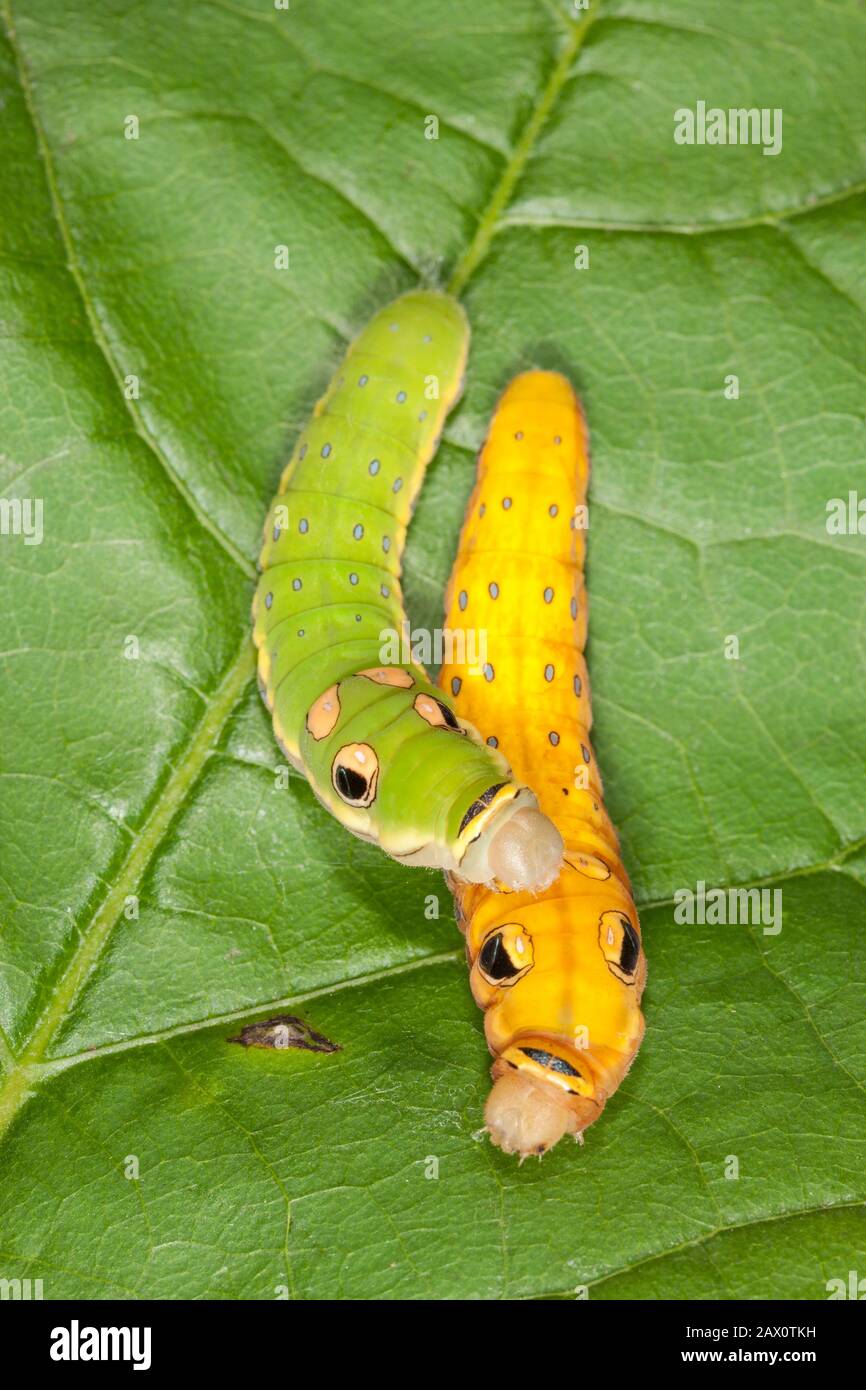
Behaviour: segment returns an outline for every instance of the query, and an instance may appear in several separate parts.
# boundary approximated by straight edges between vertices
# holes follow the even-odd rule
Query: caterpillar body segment
[[[640,1002],[647,973],[638,917],[615,830],[604,807],[601,778],[591,741],[591,696],[584,654],[587,631],[587,605],[584,578],[588,441],[582,410],[568,380],[556,373],[530,372],[514,379],[501,397],[478,461],[477,481],[467,511],[446,600],[446,628],[460,630],[486,633],[487,661],[481,674],[454,661],[442,667],[439,684],[490,747],[504,750],[517,777],[536,787],[540,812],[554,822],[566,843],[562,872],[553,884],[541,892],[498,892],[448,876],[465,939],[473,994],[483,1010],[494,1083],[484,1115],[492,1140],[509,1153],[543,1153],[566,1132],[578,1137],[598,1116],[630,1067],[645,1031]]]
[[[260,689],[285,756],[306,776],[320,801],[353,835],[379,844],[391,856],[407,864],[439,867],[476,882],[494,882],[493,863],[505,863],[510,886],[550,883],[561,864],[562,838],[545,819],[540,851],[518,871],[507,847],[519,836],[511,824],[524,812],[538,815],[535,794],[514,779],[503,755],[483,742],[417,663],[401,667],[382,658],[390,635],[402,633],[405,620],[400,583],[401,556],[413,504],[447,416],[461,392],[469,338],[466,316],[457,301],[431,290],[406,294],[376,314],[352,345],[301,435],[266,519],[253,612]]]

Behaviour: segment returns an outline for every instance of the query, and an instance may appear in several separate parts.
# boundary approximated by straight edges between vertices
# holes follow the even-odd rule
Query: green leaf
[[[199,4],[2,0],[0,135],[2,142],[0,496],[42,500],[44,543],[2,534],[0,1276],[42,1278],[46,1297],[357,1298],[596,1297],[825,1298],[827,1279],[866,1273],[866,1025],[863,1008],[864,536],[828,534],[826,502],[862,486],[866,133],[860,65],[865,17],[856,1],[599,0],[587,14],[558,0],[364,4],[346,12],[321,1],[213,0]],[[435,627],[484,423],[506,379],[529,364],[566,369],[586,402],[594,452],[588,575],[597,749],[640,904],[649,964],[646,1043],[627,1080],[585,1142],[522,1167],[478,1139],[489,1062],[442,879],[393,864],[331,823],[297,776],[281,786],[279,754],[253,684],[248,614],[259,528],[287,450],[350,337],[381,302],[419,280],[452,285],[464,298],[474,330],[467,394],[436,461],[411,531],[406,584],[413,621]],[[674,143],[674,111],[696,105],[782,109],[783,151]],[[782,891],[783,928],[676,924],[673,895],[701,881]],[[246,1025],[292,1014],[340,1051],[230,1045]]]

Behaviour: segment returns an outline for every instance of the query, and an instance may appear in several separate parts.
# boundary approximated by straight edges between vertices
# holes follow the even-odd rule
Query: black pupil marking
[[[436,701],[445,722],[449,728],[456,730],[460,728],[458,721],[453,711],[446,705],[440,701]]]
[[[500,783],[490,787],[474,802],[469,807],[460,824],[458,835],[462,833],[474,818],[482,812],[506,783]]]
[[[337,767],[335,775],[335,783],[340,794],[348,800],[361,800],[366,793],[368,784],[365,776],[353,769],[341,764]]]
[[[517,966],[510,958],[505,948],[501,934],[497,933],[485,942],[479,955],[480,966],[486,976],[495,981],[509,979],[520,973],[521,967]]]
[[[627,974],[633,974],[638,962],[640,951],[640,941],[636,930],[628,918],[622,916],[621,921],[623,932],[623,940],[620,955],[620,968]]]
[[[580,1077],[580,1072],[563,1059],[540,1049],[532,1048],[521,1048],[520,1051],[541,1065],[561,1074]]]

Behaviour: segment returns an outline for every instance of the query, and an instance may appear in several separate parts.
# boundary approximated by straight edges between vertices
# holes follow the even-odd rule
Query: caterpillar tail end
[[[582,1097],[567,1097],[552,1085],[523,1071],[508,1071],[497,1078],[487,1100],[484,1113],[485,1125],[492,1142],[507,1154],[519,1154],[521,1161],[530,1156],[541,1157],[567,1133],[579,1140],[583,1131],[600,1115],[602,1107],[597,1101]]]
[[[508,819],[493,835],[488,850],[488,863],[496,879],[507,888],[516,891],[542,892],[554,883],[562,868],[564,849],[563,839],[553,822],[537,809],[525,806]]]

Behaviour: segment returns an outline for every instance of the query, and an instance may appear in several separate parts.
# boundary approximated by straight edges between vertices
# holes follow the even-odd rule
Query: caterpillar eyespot
[[[306,720],[306,728],[312,738],[318,741],[332,733],[340,716],[339,684],[335,684],[328,688],[313,704],[308,712]]]
[[[586,606],[583,584],[585,530],[564,524],[585,501],[589,467],[586,430],[580,406],[569,383],[556,373],[532,372],[514,379],[500,399],[479,458],[476,485],[467,510],[446,600],[445,626],[457,635],[468,623],[488,631],[490,678],[472,681],[466,664],[445,663],[439,684],[452,693],[457,714],[504,748],[520,778],[544,777],[539,806],[555,821],[565,840],[565,868],[553,887],[538,893],[516,892],[497,898],[488,886],[470,886],[449,875],[459,926],[465,935],[473,996],[485,1011],[485,1032],[492,1055],[494,1084],[485,1111],[486,1128],[495,1144],[522,1157],[545,1152],[567,1132],[578,1138],[597,1119],[634,1059],[645,1029],[639,1004],[647,973],[636,912],[616,833],[603,806],[600,776],[590,743],[591,707],[583,650],[586,637]],[[522,851],[530,859],[535,850],[534,829],[528,821]],[[481,495],[503,499],[500,507],[483,508]]]
[[[628,984],[633,984],[640,956],[641,946],[639,934],[626,913],[618,910],[608,910],[601,914],[599,926],[599,942],[609,968],[617,978]]]
[[[534,952],[531,936],[519,922],[510,922],[497,927],[486,936],[476,958],[477,973],[485,983],[495,988],[512,988],[534,965]]]
[[[463,721],[421,668],[383,665],[384,633],[402,631],[405,620],[400,594],[400,560],[412,506],[447,416],[461,392],[469,333],[464,311],[453,298],[431,291],[414,291],[378,312],[355,340],[299,438],[266,519],[253,617],[260,689],[284,754],[306,777],[321,803],[352,833],[379,846],[402,863],[441,868],[478,883],[522,884],[526,878],[515,854],[517,813],[538,810],[534,792],[513,777],[503,757]],[[547,820],[547,848],[535,885],[541,887],[561,866],[562,838]],[[466,814],[494,784],[502,791],[495,806],[469,837],[463,831]],[[440,387],[436,402],[427,401],[426,385],[434,377]]]
[[[444,702],[422,693],[415,699],[414,708],[421,718],[433,727],[444,727],[457,731],[461,731],[459,723],[455,714]]]
[[[606,879],[610,877],[611,871],[608,865],[597,856],[590,854],[576,854],[565,860],[566,864],[576,872],[580,873],[589,878],[600,879]]]
[[[368,808],[376,798],[379,773],[379,762],[374,750],[369,744],[355,743],[343,747],[337,752],[332,767],[332,782],[339,796],[348,806]]]
[[[508,793],[508,783],[497,783],[485,789],[483,793],[468,807],[461,821],[458,833],[463,836],[471,826],[478,833],[475,823],[481,818],[489,814],[489,809],[500,795]]]
[[[359,675],[378,684],[395,686],[403,688],[408,688],[415,684],[415,678],[410,672],[400,668],[388,668],[380,667],[361,671]]]
[[[564,1058],[555,1055],[544,1049],[537,1048],[521,1047],[520,1051],[540,1066],[547,1068],[562,1075],[573,1077],[581,1077],[580,1071]]]

